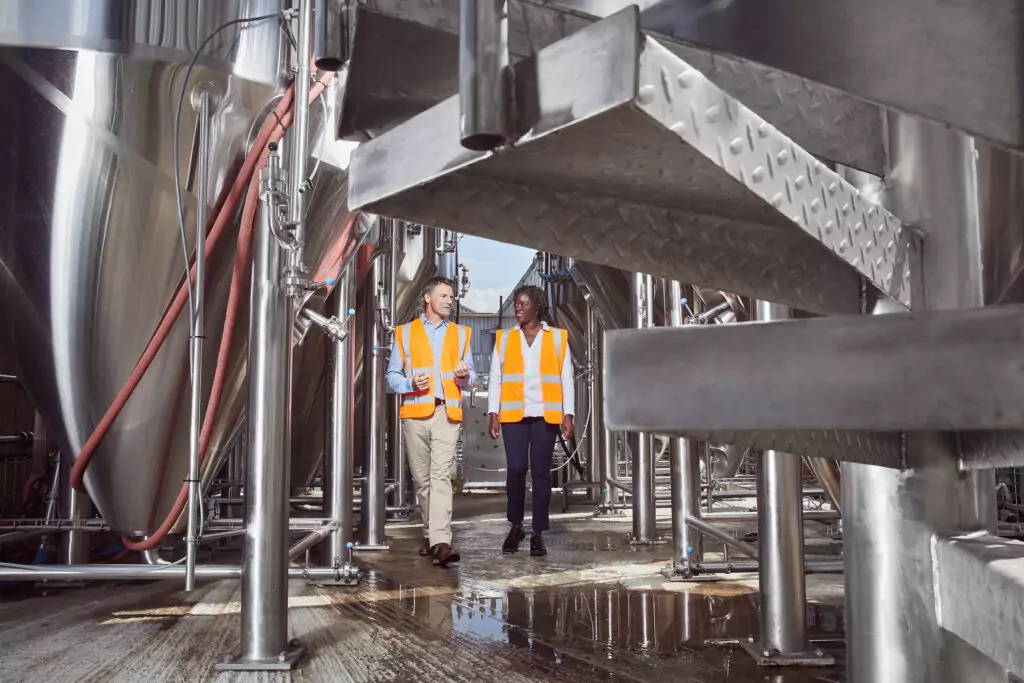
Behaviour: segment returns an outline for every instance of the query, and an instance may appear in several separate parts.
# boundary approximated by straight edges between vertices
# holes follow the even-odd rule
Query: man
[[[470,343],[470,328],[448,322],[454,301],[455,283],[447,278],[436,277],[427,282],[422,293],[424,313],[412,322],[396,328],[387,373],[387,382],[391,391],[402,395],[400,414],[410,472],[419,498],[425,538],[419,553],[424,556],[432,555],[436,564],[444,568],[460,561],[460,555],[452,547],[451,515],[453,498],[451,475],[462,418],[462,389],[472,386],[476,378]]]

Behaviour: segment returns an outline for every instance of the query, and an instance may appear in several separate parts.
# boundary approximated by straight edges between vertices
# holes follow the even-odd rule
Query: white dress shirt
[[[524,398],[525,406],[524,417],[544,417],[544,405],[541,378],[541,355],[543,344],[543,335],[554,333],[546,323],[542,323],[542,327],[532,345],[528,344],[524,334],[518,325],[507,334],[519,334],[524,363]],[[500,414],[500,408],[502,381],[502,363],[496,343],[492,356],[488,392],[488,414]],[[567,345],[561,368],[562,402],[562,415],[574,415],[575,391],[571,354]],[[558,351],[558,339],[554,342]]]

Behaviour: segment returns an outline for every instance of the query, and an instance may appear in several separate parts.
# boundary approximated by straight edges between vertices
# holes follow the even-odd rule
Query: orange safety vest
[[[436,359],[422,319],[418,318],[411,322],[396,328],[396,341],[403,360],[403,373],[409,378],[418,373],[428,374],[431,382],[426,390],[403,394],[399,414],[400,418],[427,418],[435,413],[435,389],[433,384],[435,363],[439,363],[439,367],[448,418],[454,422],[462,422],[462,393],[455,381],[455,365],[468,354],[471,332],[468,327],[450,323],[446,332],[440,359]]]
[[[496,346],[502,370],[502,376],[499,419],[501,423],[518,422],[524,418],[525,403],[524,361],[521,337],[518,329],[500,330],[496,333]],[[563,398],[561,380],[562,361],[566,357],[567,341],[567,330],[550,327],[541,333],[541,357],[540,370],[545,422],[556,425],[561,424],[563,418],[562,409]],[[556,350],[555,340],[557,336],[559,342]]]

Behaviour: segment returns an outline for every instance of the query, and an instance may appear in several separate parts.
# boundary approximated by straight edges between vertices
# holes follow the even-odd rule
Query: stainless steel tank
[[[174,196],[172,150],[175,103],[191,54],[209,33],[227,20],[273,13],[281,8],[281,0],[174,0],[13,0],[0,6],[0,70],[4,117],[9,129],[0,179],[5,189],[0,211],[0,284],[4,342],[12,349],[22,378],[50,432],[66,452],[77,454],[138,360],[184,272]],[[144,379],[97,451],[85,479],[90,494],[106,521],[118,531],[145,532],[164,519],[188,470],[188,379],[187,316],[182,316]],[[276,20],[239,30],[237,26],[224,31],[192,74],[192,84],[209,80],[220,93],[212,130],[211,204],[220,201],[244,155],[256,120],[261,121],[280,92],[284,45]],[[309,207],[307,262],[313,267],[337,235],[347,214],[342,172],[323,165]],[[219,343],[235,246],[234,229],[229,231],[208,264],[204,396],[208,398]],[[228,380],[209,452],[215,454],[244,410],[248,295],[236,324]],[[197,119],[186,100],[180,123],[181,178],[190,241],[193,235],[196,198],[191,160]],[[305,386],[303,356],[310,349],[298,349],[296,387]]]

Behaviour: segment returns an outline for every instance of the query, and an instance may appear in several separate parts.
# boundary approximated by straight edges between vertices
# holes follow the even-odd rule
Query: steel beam
[[[1024,331],[1024,304],[989,308],[859,317],[834,317],[781,322],[650,330],[613,331],[608,334],[605,373],[608,395],[617,399],[605,403],[610,428],[680,433],[692,430],[822,430],[829,429],[895,431],[975,429],[1010,429],[1024,427],[1024,363],[1020,362]],[[685,366],[687,382],[677,381]]]
[[[1024,650],[1021,646],[1019,625],[1024,619],[1024,543],[1002,539],[982,533],[947,539],[934,536],[932,543],[932,558],[935,568],[935,608],[939,625],[958,636],[1018,677],[1024,677]]]

